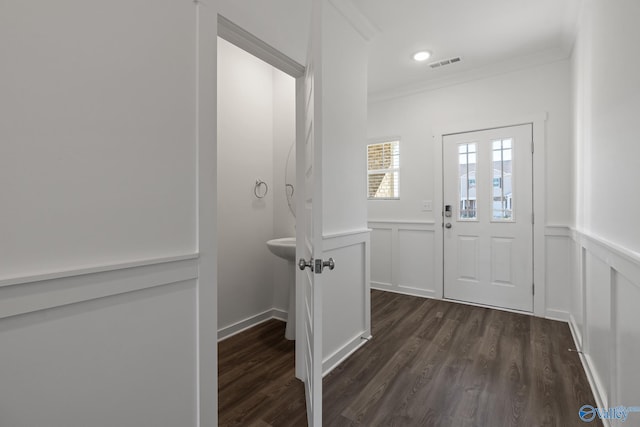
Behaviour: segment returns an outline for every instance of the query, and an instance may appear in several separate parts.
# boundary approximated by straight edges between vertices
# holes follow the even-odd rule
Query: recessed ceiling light
[[[424,61],[428,59],[431,55],[431,53],[427,51],[422,51],[418,52],[413,55],[413,59],[417,61]]]

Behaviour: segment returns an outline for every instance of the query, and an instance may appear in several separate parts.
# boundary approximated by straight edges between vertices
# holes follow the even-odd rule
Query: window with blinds
[[[399,140],[379,143],[371,144],[367,146],[367,167],[368,199],[399,199]]]

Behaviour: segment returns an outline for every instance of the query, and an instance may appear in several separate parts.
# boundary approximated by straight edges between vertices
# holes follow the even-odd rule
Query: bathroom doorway
[[[255,56],[242,38],[242,30],[223,18],[219,18],[218,57],[218,168],[217,174],[218,262],[218,337],[220,344],[219,377],[219,399],[220,425],[224,425],[225,411],[237,412],[237,408],[229,409],[237,400],[238,390],[226,389],[229,384],[268,378],[269,365],[248,354],[249,359],[241,359],[247,349],[267,345],[271,351],[259,351],[262,356],[270,352],[284,357],[281,374],[290,376],[290,381],[298,384],[304,411],[304,391],[294,375],[295,342],[285,340],[285,323],[291,310],[289,298],[292,281],[291,263],[272,254],[265,243],[273,238],[296,237],[295,207],[296,185],[296,80],[304,71],[303,67],[287,63],[288,58],[267,63]],[[262,385],[243,383],[247,393]],[[252,374],[236,380],[227,381],[234,374]],[[250,340],[251,345],[241,344],[238,351],[232,349],[243,340]]]

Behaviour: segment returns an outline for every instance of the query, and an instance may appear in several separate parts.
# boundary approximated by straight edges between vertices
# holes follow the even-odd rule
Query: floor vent
[[[453,57],[455,58],[450,58],[445,60],[434,62],[428,65],[432,68],[438,68],[442,66],[453,64],[461,61],[461,57]]]

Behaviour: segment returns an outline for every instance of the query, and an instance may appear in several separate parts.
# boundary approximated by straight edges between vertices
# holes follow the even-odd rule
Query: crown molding
[[[379,91],[370,92],[368,96],[368,103],[382,102],[396,98],[404,97],[459,84],[491,77],[564,60],[570,58],[571,52],[561,48],[555,48],[533,54],[512,59],[478,68],[460,72],[436,79],[429,79],[418,82]]]

